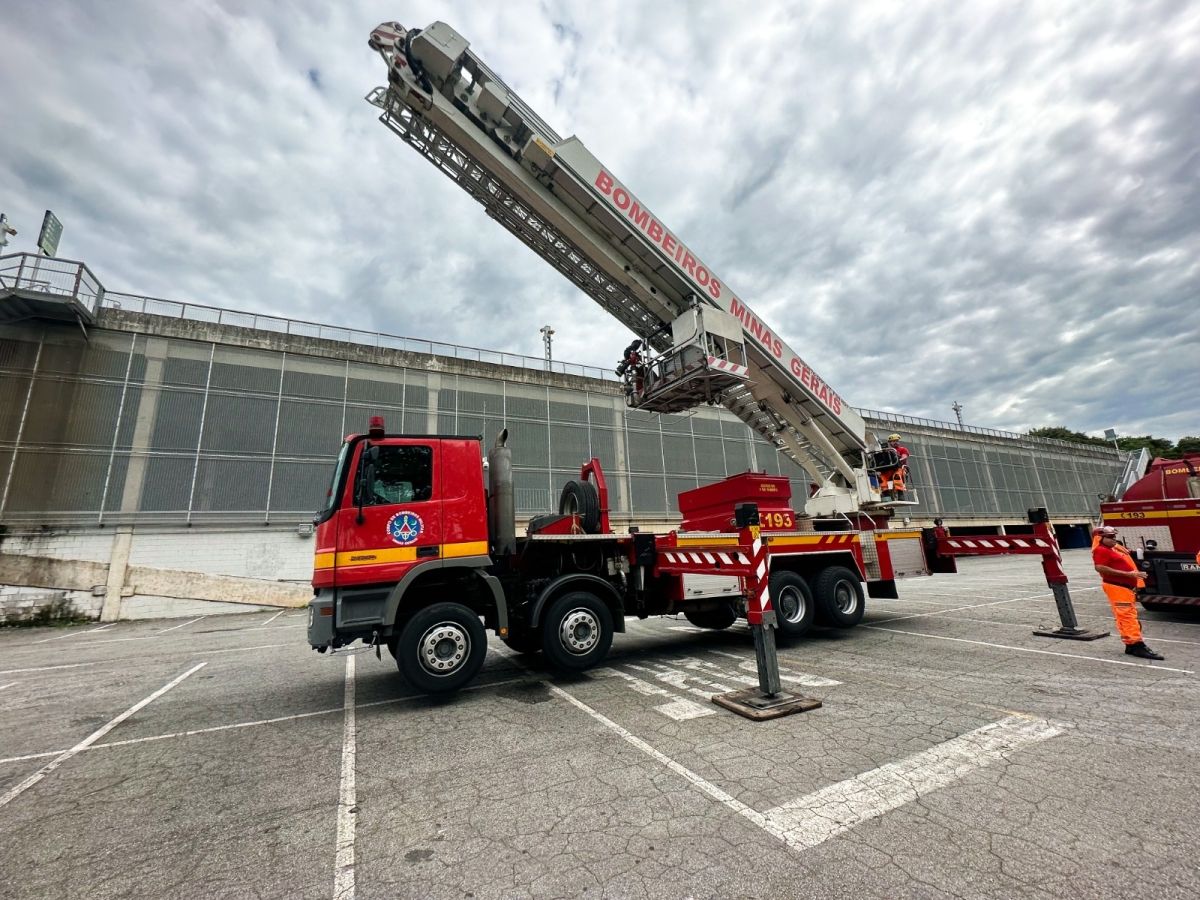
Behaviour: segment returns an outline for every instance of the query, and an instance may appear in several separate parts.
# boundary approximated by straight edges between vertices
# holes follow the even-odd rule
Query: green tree
[[[1200,436],[1184,436],[1179,439],[1172,454],[1174,456],[1182,456],[1189,453],[1195,454],[1200,452]]]
[[[1109,445],[1108,441],[1102,438],[1093,437],[1080,432],[1071,430],[1063,426],[1047,426],[1033,429],[1026,433],[1032,437],[1049,438],[1078,443],[1097,445]]]
[[[1144,448],[1148,449],[1153,457],[1169,457],[1175,452],[1175,445],[1169,440],[1157,438],[1150,435],[1143,436],[1125,437],[1118,438],[1118,445],[1122,451],[1128,452],[1140,450]]]

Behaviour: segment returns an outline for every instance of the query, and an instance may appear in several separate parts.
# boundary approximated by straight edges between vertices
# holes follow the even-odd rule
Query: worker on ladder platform
[[[635,393],[640,395],[644,387],[646,367],[640,351],[643,342],[639,339],[633,341],[624,351],[623,357],[615,370],[616,374],[624,379],[626,393]],[[633,377],[625,379],[627,373]]]
[[[908,473],[907,461],[909,457],[909,450],[900,443],[901,437],[898,433],[893,433],[888,436],[885,447],[896,451],[898,458],[898,464],[895,468],[879,471],[880,489],[884,500],[904,500],[906,493],[906,481]]]

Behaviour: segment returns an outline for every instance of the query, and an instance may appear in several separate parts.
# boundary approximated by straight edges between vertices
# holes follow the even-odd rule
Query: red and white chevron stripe
[[[751,557],[751,572],[746,576],[748,600],[747,620],[750,625],[761,625],[763,614],[772,610],[768,588],[769,584],[767,561],[767,546],[759,537],[753,541]]]
[[[668,563],[675,565],[721,566],[730,567],[738,565],[740,560],[734,559],[729,553],[701,551],[697,552],[681,551],[668,551],[661,554]]]
[[[724,371],[739,377],[747,377],[749,373],[748,367],[738,365],[726,360],[711,355],[706,358],[709,367]]]

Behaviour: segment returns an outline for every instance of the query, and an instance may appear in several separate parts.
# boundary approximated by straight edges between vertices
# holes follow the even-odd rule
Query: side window
[[[433,491],[432,446],[388,446],[380,446],[373,497],[367,499],[367,505],[388,505],[431,500]]]

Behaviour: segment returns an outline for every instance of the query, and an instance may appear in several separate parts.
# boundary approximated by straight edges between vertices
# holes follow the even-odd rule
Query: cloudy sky
[[[470,39],[473,50],[561,134],[575,134],[846,398],[855,405],[950,421],[957,400],[968,424],[1021,431],[1043,425],[1174,438],[1200,432],[1200,6],[1193,2],[1013,3],[704,3],[562,2],[485,4],[414,2],[78,2],[10,0],[0,22],[0,208],[20,231],[8,250],[31,249],[47,207],[65,223],[60,255],[86,261],[108,288],[541,356],[540,325],[554,326],[556,359],[611,368],[630,336],[383,126],[362,97],[386,75],[366,39],[381,20],[420,28],[442,18]]]

